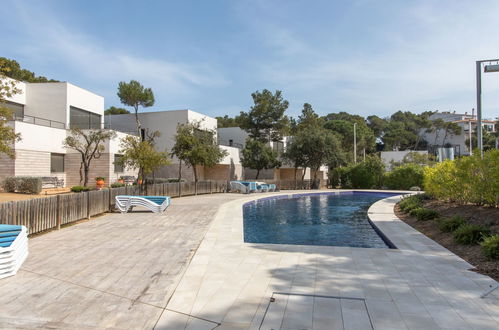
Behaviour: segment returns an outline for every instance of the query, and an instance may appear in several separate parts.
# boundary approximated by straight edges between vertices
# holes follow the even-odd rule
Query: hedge
[[[465,204],[471,203],[479,205],[499,206],[499,150],[490,150],[484,153],[483,159],[478,155],[460,158],[452,161],[448,160],[437,164],[433,167],[425,167],[424,172],[423,186],[426,192],[435,198]]]
[[[8,177],[4,180],[3,185],[3,189],[7,192],[15,192],[31,194],[39,194],[42,190],[42,181],[41,177],[27,177],[17,176],[15,177]]]

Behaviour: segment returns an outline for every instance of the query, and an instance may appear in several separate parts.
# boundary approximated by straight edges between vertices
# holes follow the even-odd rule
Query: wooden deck
[[[136,212],[128,214],[111,214],[30,239],[29,244],[30,255],[17,275],[0,281],[0,328],[76,328],[80,329],[125,328],[152,329],[160,317],[179,280],[203,238],[221,203],[244,196],[234,194],[215,194],[209,195],[177,198],[162,216],[148,212]]]

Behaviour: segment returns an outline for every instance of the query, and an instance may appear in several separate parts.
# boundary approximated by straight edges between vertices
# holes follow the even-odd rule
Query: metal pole
[[[354,123],[354,162],[356,165],[357,161],[357,152],[356,148],[357,150],[356,141],[356,123]]]
[[[477,95],[477,142],[478,146],[477,146],[481,157],[483,157],[483,151],[482,128],[482,120],[481,97],[481,65],[482,61],[476,61],[476,73]]]
[[[473,147],[472,140],[472,128],[471,119],[469,122],[469,145],[470,155],[471,157],[473,153],[472,150],[472,145]]]

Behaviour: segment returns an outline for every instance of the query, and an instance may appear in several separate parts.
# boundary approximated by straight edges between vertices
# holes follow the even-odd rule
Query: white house
[[[229,146],[238,148],[240,150],[244,149],[246,142],[250,135],[245,131],[238,127],[228,127],[226,128],[218,128],[218,141],[219,145]],[[295,170],[292,166],[283,161],[281,167],[267,170],[263,170],[260,172],[259,179],[280,180],[294,180],[295,174]],[[272,141],[268,143],[270,147],[279,154],[285,151],[286,146],[291,137],[283,137],[281,141]],[[255,179],[256,174],[256,170],[247,168],[244,168],[244,173],[243,177],[246,179]],[[317,173],[317,179],[327,179],[328,171],[327,166],[322,166]],[[311,173],[309,167],[305,171],[304,179],[310,179],[313,177],[313,173]],[[298,169],[296,178],[301,179],[303,173],[303,169]]]
[[[6,100],[5,106],[13,110],[13,120],[8,123],[16,132],[21,134],[21,140],[14,143],[15,159],[11,159],[4,155],[0,155],[0,180],[8,176],[28,176],[57,177],[64,180],[66,186],[80,185],[80,155],[74,150],[63,148],[63,140],[68,136],[70,128],[93,129],[99,129],[103,127],[104,98],[98,95],[67,82],[49,83],[29,83],[17,82],[16,86],[21,92]],[[106,149],[101,158],[92,160],[90,176],[90,180],[97,176],[105,177],[108,183],[114,182],[122,175],[134,175],[137,171],[127,171],[113,164],[119,149],[119,139],[124,136],[121,132],[114,141],[106,141]]]
[[[155,131],[160,131],[160,136],[154,140],[156,150],[170,153],[175,143],[174,139],[178,124],[197,122],[201,122],[201,129],[211,130],[217,133],[217,120],[213,118],[188,109],[180,110],[140,112],[138,116],[142,127],[142,134],[145,136]],[[242,178],[242,168],[240,162],[238,149],[230,146],[219,146],[228,152],[228,155],[218,164],[210,168],[205,168],[200,165],[197,169],[199,180],[233,180]],[[131,132],[136,131],[136,123],[134,114],[124,114],[120,115],[110,115],[105,118],[106,127],[119,131],[126,132]],[[176,157],[172,157],[170,165],[164,166],[155,171],[155,177],[168,178],[179,178],[179,162]],[[189,180],[193,180],[193,170],[184,165],[181,166],[182,174],[182,178]]]

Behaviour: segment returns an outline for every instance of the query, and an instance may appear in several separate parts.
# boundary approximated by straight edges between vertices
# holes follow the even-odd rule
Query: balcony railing
[[[218,140],[218,144],[224,146],[234,147],[239,149],[243,149],[244,148],[243,144],[237,143],[232,142],[223,140]]]
[[[99,127],[92,127],[90,128],[86,126],[82,127],[75,127],[75,125],[69,125],[69,126],[62,122],[57,121],[39,117],[26,115],[22,116],[16,115],[11,120],[21,122],[37,125],[54,128],[63,129],[77,128],[86,129],[112,129],[116,131],[131,135],[137,135],[137,131],[130,131],[114,128],[109,125],[105,124],[93,125]]]
[[[17,115],[12,118],[16,121],[28,123],[43,126],[57,128],[62,129],[66,129],[66,127],[65,123],[53,120],[32,116],[27,115],[21,116],[17,116]]]

